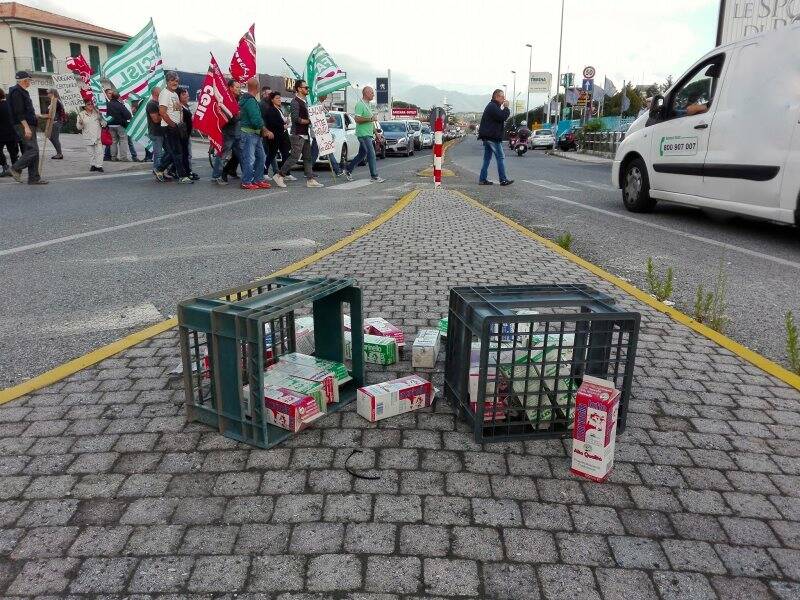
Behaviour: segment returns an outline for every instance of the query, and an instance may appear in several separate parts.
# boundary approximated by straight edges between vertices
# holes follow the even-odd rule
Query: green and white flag
[[[333,92],[346,88],[350,85],[345,72],[339,68],[324,48],[319,43],[311,52],[307,60],[306,75],[309,86],[309,104],[316,104],[318,96],[326,96]]]

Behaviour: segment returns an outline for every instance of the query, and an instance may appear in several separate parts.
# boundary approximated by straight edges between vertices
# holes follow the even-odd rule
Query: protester
[[[261,89],[261,96],[260,107],[262,118],[266,125],[267,119],[267,113],[271,105],[270,96],[272,91],[270,86],[263,86]],[[268,180],[269,178],[269,169],[272,168],[272,173],[273,175],[277,174],[278,170],[277,156],[273,156],[271,161],[267,161],[265,168],[265,175]],[[264,147],[267,158],[269,158],[270,154],[269,150],[270,146],[270,140],[264,136],[263,141]]]
[[[250,190],[267,189],[271,187],[264,179],[265,160],[264,147],[262,141],[262,134],[271,139],[275,136],[265,127],[257,97],[259,89],[259,81],[254,78],[247,82],[247,92],[242,93],[239,100],[242,142],[242,154],[241,163],[242,169],[241,188]]]
[[[89,157],[90,171],[103,173],[103,146],[101,142],[101,134],[102,128],[107,126],[105,120],[102,118],[91,100],[87,100],[84,107],[78,114],[76,121],[76,127],[82,134],[83,141],[86,146]]]
[[[183,157],[185,170],[189,173],[189,177],[194,181],[199,180],[200,176],[193,172],[191,168],[192,154],[191,150],[192,120],[193,116],[189,107],[189,91],[185,88],[178,88],[178,94],[182,107],[183,123],[185,128],[186,134],[185,138],[182,138],[182,143]]]
[[[272,138],[265,137],[267,144],[267,155],[265,165],[274,165],[275,171],[273,172],[277,175],[279,167],[283,167],[291,152],[291,145],[289,135],[286,129],[286,121],[281,108],[282,98],[280,92],[271,92],[268,97],[269,106],[264,114],[265,127],[273,134]],[[282,159],[279,166],[277,159],[278,152],[280,152]],[[294,179],[293,176],[287,175],[286,179]]]
[[[58,160],[63,159],[62,148],[60,142],[60,134],[64,125],[67,123],[67,115],[57,90],[55,89],[48,89],[48,97],[50,102],[50,106],[46,115],[42,115],[45,119],[49,119],[53,103],[55,103],[54,116],[53,122],[51,125],[51,131],[48,139],[52,143],[56,154],[50,158]]]
[[[218,185],[227,185],[231,168],[235,177],[236,167],[240,163],[241,149],[241,133],[239,115],[231,117],[221,130],[223,136],[222,149],[214,158],[211,181]],[[238,104],[241,92],[239,81],[230,78],[227,82],[228,91]]]
[[[104,92],[106,100],[106,113],[104,116],[101,112],[101,117],[105,119],[108,124],[108,118],[107,109],[108,103],[111,99],[114,91],[110,88],[105,88]],[[104,161],[111,161],[111,145],[104,145]],[[110,136],[110,129],[109,134]]]
[[[124,161],[130,160],[129,153],[128,139],[125,128],[127,127],[132,117],[131,113],[121,100],[118,92],[112,91],[107,106],[108,126],[113,140],[110,151],[111,153],[111,161],[115,162],[119,160]]]
[[[336,177],[344,175],[350,180],[353,179],[347,175],[346,175],[336,159],[335,152],[327,155],[327,158]],[[314,136],[313,128],[310,129],[310,134],[312,138],[311,155],[311,159],[312,165],[315,165],[319,155],[319,147],[315,134]],[[326,111],[325,113],[326,119],[329,124],[335,124],[335,118]],[[318,97],[319,103],[324,103],[328,96],[324,95]]]
[[[159,92],[159,108],[162,121],[161,125],[164,139],[164,152],[155,171],[155,176],[158,181],[165,181],[164,172],[170,164],[174,165],[178,178],[178,182],[184,184],[194,183],[185,167],[182,148],[182,138],[184,129],[182,107],[176,91],[179,85],[179,77],[176,72],[170,71],[165,75],[166,87]]]
[[[12,164],[10,171],[12,177],[20,184],[23,169],[28,169],[28,185],[41,185],[49,183],[42,179],[38,171],[39,151],[36,134],[38,121],[28,90],[31,83],[31,75],[26,71],[20,71],[16,73],[17,84],[9,89],[8,101],[10,106],[11,120],[18,137],[22,141],[23,152],[19,159]]]
[[[312,169],[309,134],[310,119],[306,101],[309,89],[307,84],[304,80],[300,79],[295,82],[295,96],[291,103],[291,121],[292,125],[291,144],[291,151],[290,155],[273,179],[279,187],[286,188],[285,179],[294,164],[302,157],[304,171],[307,181],[306,186],[310,188],[320,188],[324,186],[316,180]]]
[[[163,136],[161,126],[161,119],[159,111],[158,99],[161,89],[160,87],[154,87],[151,93],[151,98],[146,105],[145,109],[148,117],[148,137],[151,143],[152,160],[154,169],[157,166],[162,154],[163,144]]]
[[[346,178],[350,180],[354,169],[366,158],[368,163],[372,181],[380,184],[386,180],[378,176],[376,159],[373,141],[377,116],[373,114],[368,104],[374,97],[374,90],[369,86],[365,86],[362,91],[362,97],[356,104],[354,111],[354,116],[356,123],[356,135],[359,142],[359,152],[346,168]]]
[[[5,91],[0,88],[0,166],[2,169],[0,172],[0,177],[10,177],[9,164],[6,159],[5,155],[4,148],[8,150],[11,164],[17,161],[19,154],[19,144],[17,136],[12,123],[10,108]]]
[[[494,184],[487,179],[490,160],[494,155],[496,162],[501,186],[506,186],[512,184],[513,180],[507,179],[504,162],[504,152],[502,147],[503,131],[504,125],[510,116],[509,103],[505,98],[503,90],[497,89],[493,93],[492,98],[483,112],[478,132],[478,139],[483,141],[484,149],[483,162],[479,177],[479,185],[490,185]]]

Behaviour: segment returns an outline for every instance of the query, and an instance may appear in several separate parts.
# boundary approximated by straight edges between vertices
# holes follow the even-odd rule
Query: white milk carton
[[[419,331],[412,348],[412,368],[434,368],[440,348],[440,332],[435,329],[424,329]]]
[[[434,393],[432,383],[420,377],[413,375],[386,382],[360,388],[357,392],[357,413],[371,422],[426,407],[431,405]]]
[[[585,375],[577,393],[575,403],[575,416],[573,434],[572,465],[570,472],[597,482],[604,482],[610,474],[613,467],[618,412],[621,393],[609,381]]]

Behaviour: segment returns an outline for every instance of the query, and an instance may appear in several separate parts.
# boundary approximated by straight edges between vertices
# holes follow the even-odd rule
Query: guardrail
[[[625,139],[625,132],[613,131],[601,131],[597,132],[587,132],[581,135],[578,141],[579,151],[614,155],[622,141]]]

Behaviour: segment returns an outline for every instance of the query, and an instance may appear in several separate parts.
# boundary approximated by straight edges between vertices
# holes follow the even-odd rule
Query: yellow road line
[[[460,191],[455,191],[470,204],[490,214],[505,224],[524,235],[540,243],[548,248],[606,281],[613,284],[642,302],[709,339],[743,359],[794,388],[800,390],[800,377],[783,367],[758,353],[696,321],[684,313],[657,300],[645,292],[618,277],[562,248],[550,240],[539,235],[513,220],[484,205],[479,201]]]
[[[176,317],[155,324],[65,363],[17,385],[0,390],[0,405],[57,382],[85,368],[98,363],[178,325]],[[419,190],[413,190],[402,197],[393,205],[375,219],[341,240],[326,248],[260,279],[288,274],[300,270],[347,246],[375,229],[396,215],[412,202],[419,193]]]

